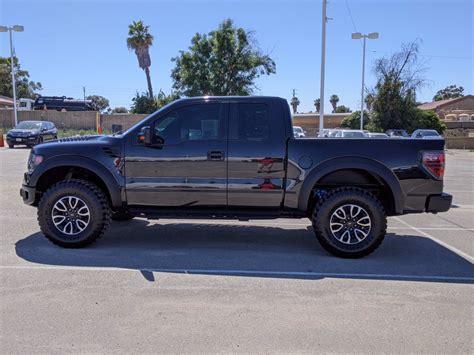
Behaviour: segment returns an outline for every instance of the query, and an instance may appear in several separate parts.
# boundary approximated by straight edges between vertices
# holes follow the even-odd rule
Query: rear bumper
[[[24,203],[28,205],[34,205],[35,201],[36,193],[36,189],[33,187],[28,186],[24,184],[23,184],[20,190],[20,194],[22,198]]]
[[[440,195],[432,195],[427,198],[426,203],[426,211],[432,213],[445,212],[449,210],[452,204],[452,195],[446,194],[447,193],[443,193]]]

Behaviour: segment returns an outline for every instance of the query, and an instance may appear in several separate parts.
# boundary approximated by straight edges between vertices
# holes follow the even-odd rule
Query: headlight
[[[28,164],[27,169],[28,167],[28,172],[32,172],[35,168],[43,162],[43,157],[44,156],[31,153],[28,160]]]

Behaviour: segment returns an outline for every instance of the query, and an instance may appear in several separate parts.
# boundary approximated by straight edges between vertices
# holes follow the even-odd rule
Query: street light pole
[[[10,45],[11,59],[11,66],[12,86],[13,91],[14,111],[14,123],[16,127],[18,123],[17,111],[17,107],[16,88],[16,82],[14,66],[13,42],[12,33],[12,28],[9,28]]]
[[[323,138],[324,120],[324,96],[325,74],[325,62],[326,40],[326,26],[327,22],[330,18],[326,17],[327,0],[322,0],[322,29],[321,52],[321,64],[320,87],[320,101],[319,124],[319,132],[318,136]]]
[[[362,72],[362,79],[361,98],[361,113],[360,126],[360,130],[363,130],[364,114],[363,110],[364,106],[364,99],[365,79],[365,64],[366,44],[366,36],[364,36],[363,41],[363,53]]]
[[[11,27],[4,26],[0,26],[0,32],[9,32],[10,45],[11,63],[12,88],[13,92],[13,98],[14,104],[13,102],[14,112],[14,121],[15,127],[18,123],[17,110],[16,86],[15,70],[14,63],[13,37],[13,31],[18,32],[22,32],[24,31],[24,27],[20,25],[15,25]]]
[[[360,125],[360,129],[363,130],[364,118],[364,102],[365,80],[365,67],[366,45],[366,39],[378,39],[379,35],[377,32],[372,32],[366,35],[359,32],[355,32],[357,33],[352,33],[352,39],[363,39],[363,49],[362,72],[362,77],[361,100],[361,108]]]

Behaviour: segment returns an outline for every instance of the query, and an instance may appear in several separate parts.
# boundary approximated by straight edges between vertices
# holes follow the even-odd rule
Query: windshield
[[[421,133],[423,134],[422,135],[426,137],[427,136],[438,136],[438,133],[434,131],[425,131]]]
[[[293,128],[294,132],[303,132],[302,128],[300,127],[295,127]]]
[[[15,128],[20,129],[39,129],[41,128],[41,124],[40,122],[22,121],[24,122],[20,122]]]

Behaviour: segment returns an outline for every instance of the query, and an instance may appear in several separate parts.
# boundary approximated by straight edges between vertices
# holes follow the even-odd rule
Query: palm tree
[[[375,97],[373,93],[368,93],[365,98],[364,101],[366,105],[367,109],[369,112],[372,111],[373,104],[375,99]]]
[[[333,111],[332,112],[334,113],[336,109],[337,105],[338,101],[339,103],[339,97],[335,94],[331,96],[329,101],[330,101],[331,104],[333,108]]]
[[[293,96],[290,103],[293,109],[293,113],[296,114],[297,112],[297,108],[300,103],[299,99],[295,96]]]
[[[317,111],[319,114],[320,110],[320,98],[314,100],[314,105],[316,109],[316,113]]]
[[[146,75],[148,87],[148,93],[151,99],[153,97],[153,93],[150,75],[151,58],[149,52],[149,47],[152,46],[154,38],[149,32],[149,26],[144,25],[143,21],[140,20],[129,25],[129,29],[127,41],[127,46],[130,50],[134,50],[138,60],[139,67],[144,70]]]

